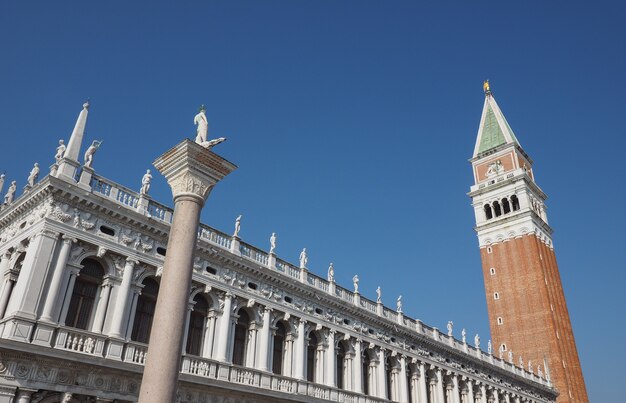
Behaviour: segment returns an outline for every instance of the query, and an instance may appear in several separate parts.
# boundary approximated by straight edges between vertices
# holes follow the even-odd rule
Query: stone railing
[[[271,270],[281,273],[302,283],[330,294],[341,300],[357,306],[369,312],[374,313],[388,321],[405,326],[448,346],[482,360],[501,367],[526,378],[535,380],[543,385],[552,385],[547,380],[505,361],[461,341],[442,333],[437,329],[426,325],[392,309],[385,307],[354,292],[333,283],[334,287],[330,287],[330,282],[323,278],[307,271],[303,274],[300,268],[276,257],[272,261],[269,254],[249,244],[240,242],[238,251],[232,251],[233,237],[201,223],[198,229],[198,240],[239,255],[243,258]],[[94,175],[91,182],[92,192],[100,194],[121,205],[140,212],[140,194],[99,176]],[[166,223],[171,223],[173,210],[149,199],[147,207],[143,209],[143,213]],[[521,169],[500,175],[504,178],[508,178],[521,174],[529,175]]]
[[[251,368],[236,366],[198,357],[187,355],[183,357],[181,373],[199,376],[212,379],[227,381],[232,383],[255,387],[289,394],[300,395],[330,401],[363,403],[378,402],[387,402],[388,400],[369,396],[309,382],[297,380],[293,378],[266,372]]]

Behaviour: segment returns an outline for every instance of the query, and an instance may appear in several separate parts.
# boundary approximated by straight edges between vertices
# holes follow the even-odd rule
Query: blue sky
[[[200,104],[206,104],[211,136],[229,139],[214,150],[240,167],[212,192],[202,215],[203,222],[230,233],[237,214],[243,214],[241,235],[245,241],[266,249],[271,231],[278,232],[278,255],[295,263],[302,247],[307,247],[311,270],[323,275],[332,260],[338,281],[348,287],[355,272],[361,276],[360,290],[372,299],[379,284],[390,307],[401,293],[406,313],[440,329],[453,319],[458,337],[462,327],[486,340],[489,330],[479,254],[468,192],[472,179],[470,163],[483,101],[482,80],[490,78],[494,95],[526,152],[533,158],[537,182],[548,195],[548,213],[574,331],[591,400],[599,403],[624,399],[621,363],[626,360],[624,311],[626,307],[625,198],[623,151],[626,144],[623,117],[626,104],[626,7],[623,2],[505,2],[329,1],[45,2],[4,2],[0,6],[0,130],[2,141],[1,170],[22,187],[34,162],[50,166],[58,138],[68,139],[83,100],[92,100],[85,141],[105,140],[93,163],[97,173],[139,190],[141,177],[155,157],[185,137],[194,137],[193,118]],[[156,174],[151,194],[169,205],[172,196],[163,179]]]

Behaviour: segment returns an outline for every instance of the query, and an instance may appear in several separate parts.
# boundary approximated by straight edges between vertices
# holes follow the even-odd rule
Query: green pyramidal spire
[[[475,147],[473,156],[474,158],[483,153],[499,146],[507,144],[520,144],[497,104],[489,88],[488,80],[484,84],[485,94],[485,100],[482,113]]]

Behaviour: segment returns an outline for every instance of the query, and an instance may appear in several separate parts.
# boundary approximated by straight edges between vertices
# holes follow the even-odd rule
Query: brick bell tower
[[[504,359],[512,358],[518,366],[522,357],[524,367],[548,374],[559,392],[558,403],[589,402],[552,243],[552,228],[548,225],[545,203],[548,196],[536,185],[531,158],[525,153],[497,104],[486,80],[484,84],[485,98],[474,152],[471,161],[475,182],[469,193],[474,209],[481,256],[491,333],[496,351],[503,350]]]

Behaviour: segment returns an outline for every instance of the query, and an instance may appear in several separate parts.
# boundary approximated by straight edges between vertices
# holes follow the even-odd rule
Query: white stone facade
[[[430,403],[553,402],[557,397],[549,379],[503,360],[371,300],[253,246],[203,224],[198,229],[198,240],[182,358],[178,402],[231,402],[296,401],[381,402],[386,401]],[[88,169],[66,175],[56,164],[49,175],[0,210],[0,353],[0,402],[51,402],[136,401],[145,360],[154,299],[158,288],[173,211],[143,195],[108,180]],[[516,188],[515,181],[505,186]],[[503,194],[513,190],[502,187]]]

